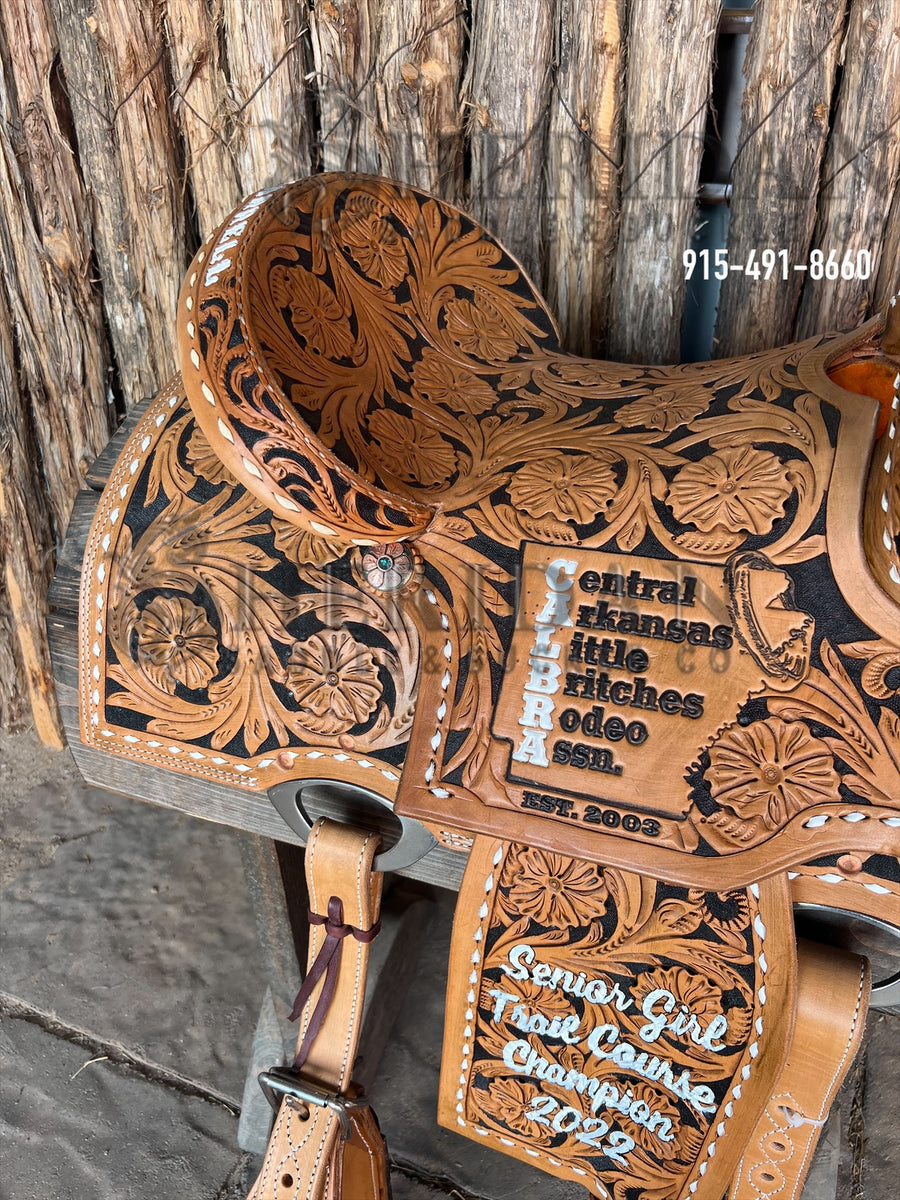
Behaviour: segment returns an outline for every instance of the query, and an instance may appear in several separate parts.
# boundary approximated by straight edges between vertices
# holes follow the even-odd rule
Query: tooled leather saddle
[[[252,195],[197,252],[179,299],[180,372],[149,405],[110,477],[87,544],[81,598],[81,717],[84,742],[141,762],[271,795],[291,824],[302,823],[304,790],[325,788],[393,805],[421,852],[436,842],[468,854],[450,965],[439,1121],[461,1134],[616,1200],[797,1195],[827,1108],[860,1043],[870,984],[865,960],[795,940],[791,902],[845,910],[900,929],[900,597],[897,312],[854,333],[733,360],[676,367],[619,365],[564,355],[552,317],[516,261],[465,214],[417,190],[364,176],[326,175]],[[309,975],[295,1009],[302,1026],[297,1062],[263,1078],[279,1114],[253,1197],[376,1196],[386,1191],[382,1137],[351,1079],[369,943],[376,932],[382,869],[401,859],[378,854],[378,836],[318,820],[306,851],[312,926]]]

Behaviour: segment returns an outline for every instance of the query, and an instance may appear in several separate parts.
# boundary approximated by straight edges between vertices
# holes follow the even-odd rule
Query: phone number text
[[[788,279],[795,273],[804,274],[814,280],[838,280],[869,279],[871,272],[871,255],[868,249],[841,254],[835,250],[813,249],[805,262],[791,263],[788,249],[767,248],[760,250],[751,249],[744,261],[731,261],[727,250],[721,249],[686,250],[682,256],[686,280],[696,276],[704,280],[713,279],[723,280],[731,274],[741,274],[753,280]]]

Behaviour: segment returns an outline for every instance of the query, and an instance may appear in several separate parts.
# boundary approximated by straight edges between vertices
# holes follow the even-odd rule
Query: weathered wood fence
[[[317,170],[373,171],[423,186],[467,208],[499,235],[544,287],[570,350],[632,360],[677,361],[686,304],[682,257],[698,222],[697,187],[730,200],[729,259],[744,264],[751,250],[785,249],[789,264],[805,263],[812,247],[871,254],[868,279],[814,281],[806,271],[756,281],[734,272],[723,282],[715,335],[716,354],[740,353],[830,328],[852,328],[897,290],[900,249],[900,11],[897,0],[759,0],[751,21],[711,0],[83,0],[0,0],[0,196],[0,580],[0,727],[13,728],[32,720],[47,741],[58,736],[44,631],[44,597],[72,501],[87,466],[131,404],[156,390],[173,370],[174,305],[183,270],[197,244],[251,190]],[[724,179],[710,174],[717,127],[728,122],[712,102],[723,41],[747,29],[743,105],[735,114],[733,152]]]

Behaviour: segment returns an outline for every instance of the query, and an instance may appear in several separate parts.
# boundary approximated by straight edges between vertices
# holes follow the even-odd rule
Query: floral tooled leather
[[[85,737],[124,754],[256,789],[328,766],[393,795],[407,759],[400,804],[448,830],[500,828],[552,846],[564,823],[578,852],[634,866],[650,850],[687,884],[717,860],[743,861],[742,877],[842,849],[882,855],[895,846],[900,765],[895,668],[897,610],[866,569],[855,517],[844,501],[849,478],[861,499],[878,406],[834,387],[823,368],[872,336],[819,341],[724,362],[663,367],[603,363],[564,355],[547,309],[514,260],[471,219],[426,194],[366,176],[323,176],[250,198],[201,251],[187,276],[179,317],[185,379],[159,398],[135,434],[98,513],[85,576],[85,612],[101,612],[102,638],[86,626],[82,694]],[[534,635],[522,605],[528,545],[626,581],[642,571],[642,596],[592,595],[605,628],[565,637],[566,655],[598,654],[604,636],[648,657],[641,670],[566,662],[579,694],[554,710],[548,752],[587,757],[589,768],[563,793],[512,761]],[[698,579],[693,606],[668,607],[663,582]],[[589,669],[609,676],[606,701],[587,696]],[[580,725],[577,738],[554,726],[563,715]],[[593,705],[605,707],[600,738],[593,729]]]
[[[448,1013],[444,1039],[439,1119],[448,1128],[588,1187],[593,1194],[623,1200],[631,1196],[718,1197],[744,1147],[747,1122],[754,1123],[789,1043],[794,947],[775,916],[785,882],[720,894],[676,888],[646,877],[571,859],[516,843],[502,844],[482,836],[476,842],[460,896],[451,955]]]
[[[325,778],[377,790],[471,856],[454,937],[441,1106],[443,1123],[621,1200],[634,1194],[718,1199],[780,1070],[790,1038],[793,946],[787,887],[814,904],[828,898],[896,924],[900,723],[892,501],[885,481],[897,427],[887,424],[869,475],[868,563],[858,524],[878,406],[831,383],[828,363],[868,355],[879,327],[734,360],[675,367],[619,365],[566,356],[547,308],[516,262],[472,219],[420,191],[363,176],[323,176],[251,196],[196,255],[180,299],[182,373],[147,408],[110,478],[89,537],[82,587],[81,696],[84,740],[140,761],[259,791],[286,780]]]

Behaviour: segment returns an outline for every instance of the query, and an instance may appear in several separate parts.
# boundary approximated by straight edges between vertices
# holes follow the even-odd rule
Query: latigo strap
[[[294,1070],[268,1072],[261,1081],[270,1093],[281,1098],[261,1171],[247,1200],[283,1200],[287,1197],[301,1197],[305,1200],[384,1200],[389,1194],[386,1149],[371,1108],[352,1093],[351,1082],[360,1030],[370,943],[378,930],[383,875],[372,868],[380,837],[323,820],[312,829],[306,855],[306,875],[312,913],[309,970],[297,1002],[301,1025]],[[322,909],[329,911],[332,919],[319,919]]]
[[[377,798],[470,859],[454,932],[439,1119],[465,1135],[613,1198],[708,1197],[797,1193],[828,1103],[858,1044],[868,994],[864,971],[837,953],[796,952],[790,903],[849,912],[900,932],[900,309],[855,331],[732,360],[667,367],[606,363],[566,355],[546,303],[503,247],[467,215],[421,191],[366,176],[330,174],[251,195],[195,256],[179,299],[180,374],[147,406],[101,498],[84,561],[80,634],[82,735],[87,745],[252,792],[319,784]],[[347,1197],[385,1187],[382,1144],[367,1109],[354,1107],[350,1078],[375,892],[357,842],[317,830],[311,852],[312,959],[301,1008],[300,1072],[265,1076],[280,1113],[254,1197],[337,1195],[341,1170],[367,1177]]]

